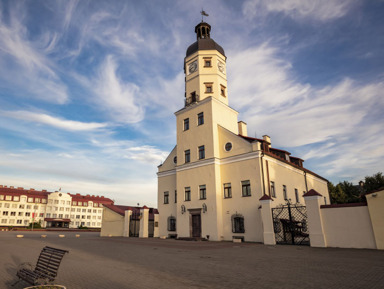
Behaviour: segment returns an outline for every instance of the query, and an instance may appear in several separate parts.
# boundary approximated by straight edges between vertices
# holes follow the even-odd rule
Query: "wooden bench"
[[[22,280],[32,285],[41,285],[48,284],[54,281],[57,275],[60,264],[64,256],[68,251],[60,249],[50,247],[46,246],[42,250],[39,256],[38,260],[34,269],[32,270],[30,263],[28,268],[24,265],[27,263],[21,264],[22,268],[17,271],[16,276],[20,279],[11,286],[13,286]]]

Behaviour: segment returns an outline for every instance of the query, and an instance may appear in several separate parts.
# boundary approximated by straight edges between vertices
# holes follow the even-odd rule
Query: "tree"
[[[379,172],[372,176],[366,176],[365,179],[365,185],[364,183],[365,191],[368,193],[372,191],[377,190],[383,188],[384,190],[384,177],[382,173],[380,172]]]
[[[339,204],[346,203],[347,201],[347,196],[344,191],[343,191],[341,186],[339,186],[339,184],[336,186],[332,185],[334,184],[330,182],[328,184],[328,189],[330,197],[330,200],[331,204]]]

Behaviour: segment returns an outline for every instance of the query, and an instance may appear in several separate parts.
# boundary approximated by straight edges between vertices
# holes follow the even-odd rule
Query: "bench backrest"
[[[61,261],[64,256],[68,251],[50,247],[46,246],[41,252],[36,265],[35,270],[36,271],[41,272],[47,275],[52,277],[56,277],[57,276],[57,272],[60,265]]]

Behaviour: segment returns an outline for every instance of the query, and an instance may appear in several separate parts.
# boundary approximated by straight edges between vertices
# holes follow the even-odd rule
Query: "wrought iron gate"
[[[307,215],[306,208],[307,207],[295,204],[291,204],[287,201],[287,205],[282,205],[278,207],[272,209],[273,223],[276,242],[278,244],[304,245],[308,245],[310,244],[308,227],[307,222]]]

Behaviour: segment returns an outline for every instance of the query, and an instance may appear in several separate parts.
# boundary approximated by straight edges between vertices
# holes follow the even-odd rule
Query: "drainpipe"
[[[261,165],[262,175],[263,191],[263,195],[265,195],[265,182],[264,173],[263,164],[263,160],[264,152],[261,152]]]
[[[306,192],[308,192],[307,180],[306,175],[306,171],[304,171],[304,175],[305,181]]]

